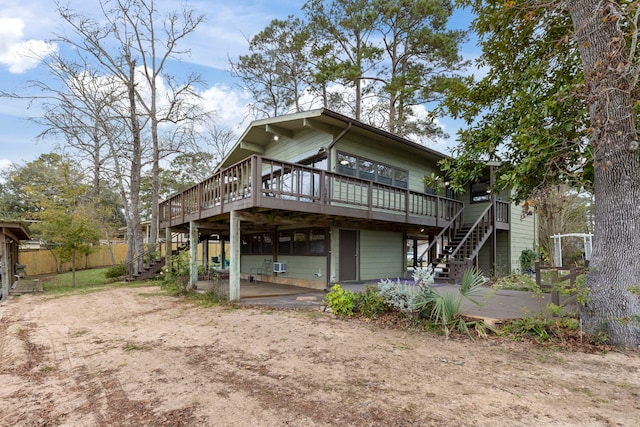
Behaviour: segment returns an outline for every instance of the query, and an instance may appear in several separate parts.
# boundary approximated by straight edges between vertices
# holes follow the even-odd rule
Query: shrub
[[[414,303],[415,296],[419,288],[415,286],[404,284],[398,279],[394,281],[390,279],[383,279],[378,282],[378,292],[387,306],[392,309],[405,313],[410,313],[415,310]]]
[[[127,273],[125,265],[121,264],[117,264],[109,268],[105,271],[105,277],[108,278],[114,278],[126,276]]]
[[[384,298],[379,294],[378,290],[375,286],[367,285],[365,292],[355,294],[354,306],[354,312],[365,317],[373,317],[386,311],[387,309]]]
[[[535,279],[527,275],[512,275],[508,276],[505,276],[494,281],[491,286],[496,289],[512,290],[534,292],[541,292],[540,288],[537,285]]]
[[[175,255],[170,257],[168,264],[163,267],[163,281],[162,286],[166,288],[177,290],[179,292],[183,292],[187,291],[190,277],[190,272],[189,253],[183,251]]]
[[[538,254],[531,249],[523,249],[519,258],[520,264],[520,268],[522,273],[530,273],[534,271],[534,266],[535,262],[538,258]]]
[[[350,291],[345,290],[338,284],[334,284],[331,288],[329,293],[325,297],[325,301],[327,305],[333,313],[339,316],[352,316],[354,313],[356,294]]]
[[[442,326],[447,337],[453,329],[463,332],[469,333],[469,327],[473,325],[479,333],[484,334],[484,326],[478,322],[472,321],[466,321],[461,315],[461,305],[463,297],[476,304],[480,303],[474,299],[482,287],[484,280],[481,273],[476,270],[466,270],[462,275],[459,293],[438,293],[431,285],[425,286],[421,286],[419,291],[414,299],[414,306],[420,316],[428,319],[433,322]]]

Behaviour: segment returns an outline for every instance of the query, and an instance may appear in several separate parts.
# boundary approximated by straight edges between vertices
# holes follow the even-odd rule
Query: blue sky
[[[244,119],[244,107],[250,100],[234,83],[228,71],[228,57],[235,58],[247,50],[247,40],[261,30],[274,18],[285,19],[289,14],[298,15],[303,2],[291,0],[236,0],[223,2],[216,0],[200,0],[187,2],[189,7],[205,15],[206,19],[181,46],[191,49],[191,55],[183,60],[174,73],[198,71],[208,83],[201,94],[218,113],[217,121],[241,131],[248,123]],[[30,81],[48,81],[47,70],[20,53],[28,49],[44,52],[57,47],[50,42],[56,33],[64,31],[53,0],[1,0],[0,5],[0,91],[26,93]],[[54,149],[55,141],[36,139],[41,129],[27,119],[39,114],[39,105],[18,100],[0,99],[0,169],[12,163],[21,163],[35,160],[40,154],[50,152]],[[450,140],[431,146],[446,153],[448,146],[454,144],[455,135],[461,123],[443,117],[440,122],[451,136]],[[69,0],[70,8],[87,13],[98,5],[97,0]],[[467,28],[471,18],[465,11],[456,11],[451,26],[455,28]],[[180,6],[180,2],[169,0],[157,0],[160,9],[175,10]],[[463,47],[463,54],[469,59],[474,59],[479,53],[473,42]]]

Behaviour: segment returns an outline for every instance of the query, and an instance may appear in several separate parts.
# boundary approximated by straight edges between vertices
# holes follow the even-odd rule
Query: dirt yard
[[[471,426],[566,425],[637,426],[640,419],[640,356],[636,353],[609,352],[605,354],[565,353],[501,339],[466,341],[382,327],[360,321],[343,321],[320,311],[279,311],[253,308],[201,307],[159,293],[156,287],[118,289],[66,297],[29,296],[13,297],[0,307],[0,426]]]

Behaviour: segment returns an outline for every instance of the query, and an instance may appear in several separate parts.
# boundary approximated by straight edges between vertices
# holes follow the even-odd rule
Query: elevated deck
[[[208,179],[161,203],[159,212],[160,228],[185,227],[189,222],[211,219],[235,210],[275,210],[385,221],[431,227],[444,227],[464,208],[461,201],[430,194],[423,193],[291,163],[269,159],[254,155],[241,162],[217,173]]]

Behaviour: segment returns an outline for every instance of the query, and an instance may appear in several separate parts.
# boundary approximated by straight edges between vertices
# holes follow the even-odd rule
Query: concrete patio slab
[[[487,288],[475,300],[481,304],[479,306],[463,298],[462,311],[466,317],[481,319],[492,325],[501,323],[505,321],[544,313],[547,305],[551,300],[549,294],[537,294],[529,292],[504,290],[494,290]],[[303,309],[323,309],[323,301],[326,294],[325,290],[316,290],[302,287],[264,282],[251,282],[242,279],[240,287],[240,304],[278,308]],[[341,285],[344,289],[356,292],[363,292],[370,283],[347,283]],[[438,292],[455,293],[459,292],[459,285],[434,284]],[[198,282],[198,290],[204,292],[213,287],[214,282]],[[222,280],[216,286],[224,290],[228,282]]]

